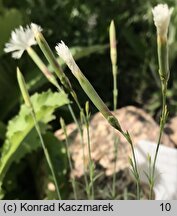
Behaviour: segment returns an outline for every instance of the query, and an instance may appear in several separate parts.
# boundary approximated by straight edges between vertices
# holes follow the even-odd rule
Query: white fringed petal
[[[35,35],[40,32],[42,32],[42,27],[34,23],[30,23],[32,24],[30,26],[34,34]]]
[[[161,37],[167,36],[169,23],[170,21],[171,16],[173,9],[174,8],[171,8],[169,9],[167,4],[158,4],[157,6],[152,9],[153,16],[154,22],[155,25],[157,29],[157,33],[161,36],[163,36]]]
[[[21,26],[13,31],[12,31],[10,40],[7,44],[6,42],[4,50],[6,53],[11,52],[12,52],[12,57],[17,59],[21,58],[22,55],[25,50],[29,47],[36,44],[37,43],[35,39],[34,34],[31,28],[28,26],[25,28],[24,28]]]
[[[62,40],[60,43],[59,42],[55,48],[57,52],[58,55],[60,56],[70,69],[73,74],[76,75],[76,74],[79,69],[69,49]]]

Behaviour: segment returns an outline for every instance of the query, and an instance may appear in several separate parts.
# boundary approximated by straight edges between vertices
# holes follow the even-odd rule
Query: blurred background
[[[46,80],[39,76],[40,71],[25,52],[20,60],[12,59],[10,54],[5,54],[3,50],[5,44],[10,38],[11,31],[20,25],[24,26],[33,22],[42,26],[45,37],[53,50],[57,42],[63,41],[70,47],[82,48],[82,51],[77,62],[83,72],[109,107],[113,110],[112,95],[112,77],[109,48],[102,48],[109,44],[109,25],[111,20],[114,19],[117,33],[118,63],[119,72],[118,79],[119,96],[118,103],[119,108],[129,105],[133,105],[142,108],[152,115],[155,120],[159,120],[161,99],[158,71],[156,44],[156,32],[153,23],[151,9],[158,3],[167,3],[170,7],[174,7],[172,18],[169,31],[169,46],[170,68],[171,74],[169,84],[168,97],[169,111],[171,116],[175,116],[177,109],[177,75],[176,71],[177,65],[177,0],[156,1],[154,0],[92,0],[88,1],[82,0],[18,0],[0,0],[0,144],[3,144],[5,137],[6,127],[9,120],[18,113],[20,105],[22,101],[16,79],[16,70],[17,64],[21,68],[27,81],[30,93],[41,92],[49,88],[53,88]],[[37,193],[35,188],[30,186],[31,182],[26,182],[26,175],[32,175],[29,171],[29,166],[22,162],[18,166],[17,173],[14,177],[13,170],[16,166],[12,167],[8,178],[14,179],[15,185],[6,187],[7,192],[5,198],[19,198],[34,199],[38,197]],[[66,67],[66,74],[70,77],[76,91],[82,104],[84,104],[87,98],[75,79],[71,75]],[[64,107],[60,112],[66,117],[68,123],[73,120],[68,116],[67,110]],[[58,122],[53,121],[52,124],[52,131],[56,130],[59,126]],[[86,50],[91,49],[90,53],[84,54],[82,46]],[[96,110],[91,104],[91,110],[93,114]],[[92,49],[95,44],[97,48],[94,52]],[[40,55],[40,50],[36,47],[35,49]]]

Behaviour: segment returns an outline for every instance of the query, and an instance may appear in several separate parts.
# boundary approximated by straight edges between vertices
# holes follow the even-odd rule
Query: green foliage
[[[7,61],[1,61],[0,70],[0,104],[4,104],[0,107],[0,119],[4,120],[5,118],[9,117],[9,113],[11,113],[17,106],[19,102],[19,92],[16,79],[16,73],[15,62],[11,59],[9,60],[11,67],[10,69],[8,62],[7,64]],[[32,92],[36,91],[44,86],[48,84],[48,81],[38,69],[31,59],[28,59],[32,65],[36,69],[29,69],[30,72],[28,73],[28,69],[25,69],[29,67],[25,65],[25,67],[24,71],[27,72],[25,75],[25,80],[27,81],[27,85],[30,92]],[[86,47],[72,47],[71,50],[75,59],[79,59],[90,55],[94,53],[102,53],[108,47],[104,45],[94,45],[96,46]],[[64,66],[63,62],[60,62],[62,67],[63,66]],[[52,72],[52,69],[49,65],[49,68]],[[7,95],[6,93],[8,90],[9,94]],[[9,53],[9,58],[11,58],[10,55]]]
[[[5,175],[8,169],[12,162],[17,161],[21,158],[27,153],[38,147],[35,142],[36,136],[32,136],[35,134],[32,130],[34,126],[33,120],[30,114],[30,110],[24,105],[22,105],[19,114],[9,121],[6,135],[6,139],[3,145],[0,164],[0,182],[2,182]],[[36,115],[37,121],[41,122],[46,124],[55,118],[53,114],[54,110],[59,107],[69,103],[67,95],[62,92],[58,93],[53,93],[50,91],[39,94],[34,94],[31,98],[34,108]],[[20,150],[19,148],[23,142],[28,144]],[[30,138],[30,143],[29,141]]]
[[[119,107],[131,104],[134,104],[143,107],[147,110],[151,110],[152,114],[156,114],[159,109],[159,105],[153,106],[153,104],[159,96],[154,93],[159,90],[156,48],[156,37],[154,24],[153,24],[151,8],[161,1],[157,0],[144,1],[136,0],[131,0],[128,2],[124,0],[117,1],[115,0],[91,1],[69,0],[58,1],[54,0],[33,0],[29,1],[25,0],[22,2],[8,0],[3,2],[5,6],[11,9],[16,8],[24,15],[25,11],[30,11],[29,15],[25,15],[29,20],[37,23],[44,27],[44,33],[49,43],[52,47],[61,39],[69,45],[90,46],[94,44],[108,44],[108,29],[111,19],[114,19],[117,30],[118,46],[118,58],[119,76],[118,81],[119,93]],[[105,52],[105,55],[100,56],[93,52],[89,59],[85,58],[79,63],[91,82],[98,91],[103,96],[103,100],[108,102],[112,101],[112,86],[111,67],[108,52]],[[170,38],[169,42],[170,48],[170,60],[171,72],[177,66],[176,62],[177,56],[177,40],[176,27],[177,25],[176,0],[166,0],[165,3],[174,8],[169,34]],[[176,111],[176,107],[173,102],[177,97],[175,89],[177,75],[173,73],[169,84],[169,88],[172,92],[173,96],[169,98],[169,102],[173,107],[173,115]],[[106,80],[109,85],[102,85]],[[128,96],[125,92],[129,92]]]
[[[3,54],[4,44],[8,41],[11,30],[17,27],[23,23],[23,20],[22,15],[20,11],[16,9],[7,10],[2,6],[4,5],[0,4],[0,12],[3,12],[0,15],[0,26],[1,32],[0,49],[0,57]]]
[[[4,179],[3,183],[3,187],[5,195],[4,199],[51,199],[56,199],[57,195],[55,191],[49,189],[47,185],[53,183],[53,179],[49,168],[45,158],[42,151],[41,146],[40,139],[34,127],[32,130],[26,137],[20,146],[18,150],[18,157],[20,157],[19,153],[23,156],[18,163],[13,163],[9,169]],[[64,148],[64,144],[55,137],[52,132],[46,131],[41,128],[42,132],[43,138],[52,161],[54,165],[54,168],[57,174],[57,179],[59,179],[59,183],[61,186],[62,197],[65,198],[68,192],[68,188],[66,177],[67,166],[66,153]],[[22,152],[27,150],[29,154]],[[30,181],[26,181],[26,178],[30,179]],[[31,179],[30,172],[33,177]]]
[[[55,44],[62,39],[69,46],[75,46],[73,50],[74,58],[78,60],[79,65],[86,76],[96,89],[108,106],[112,106],[112,77],[109,50],[106,45],[102,45],[94,46],[94,44],[108,44],[109,40],[108,35],[108,29],[111,19],[115,19],[116,30],[118,41],[118,64],[119,72],[118,76],[119,102],[118,106],[120,107],[132,104],[142,107],[152,114],[154,117],[158,116],[161,102],[159,77],[158,72],[156,37],[155,29],[152,18],[151,8],[162,1],[158,0],[143,1],[141,0],[131,0],[127,1],[123,0],[96,0],[92,1],[70,0],[25,0],[21,1],[7,0],[0,0],[0,26],[1,30],[0,53],[0,123],[0,139],[4,140],[5,129],[4,124],[17,113],[20,100],[15,71],[17,65],[16,61],[11,59],[10,55],[3,55],[3,51],[4,43],[8,41],[11,30],[21,24],[27,24],[32,21],[40,25],[44,28],[44,35],[54,51]],[[3,165],[3,174],[9,168],[13,161],[19,161],[27,155],[31,155],[32,151],[38,148],[38,138],[29,116],[29,110],[23,107],[24,111],[20,115],[27,116],[25,118],[18,116],[20,120],[11,127],[11,120],[8,124],[5,143],[3,149],[3,162],[0,166],[0,171]],[[177,65],[177,33],[176,29],[177,23],[177,0],[166,0],[165,2],[170,6],[174,7],[174,10],[169,30],[169,46],[170,68],[171,74],[169,83],[168,98],[168,102],[171,115],[177,114],[177,75],[175,72]],[[50,86],[45,78],[25,53],[23,58],[18,61],[22,70],[25,71],[25,76],[30,92],[46,89]],[[41,116],[40,124],[44,138],[48,133],[46,123],[52,119],[52,114],[47,117]],[[74,88],[84,104],[85,96],[75,82]],[[55,194],[47,190],[47,198],[54,198]],[[16,177],[14,173],[10,171],[12,181],[16,181]],[[28,124],[28,131],[23,133],[17,129],[23,130]],[[46,183],[51,177],[46,172]],[[18,193],[18,186],[14,184],[14,187]],[[61,114],[67,116],[66,110]],[[49,137],[47,141],[53,140],[53,138]],[[56,153],[53,149],[51,154]],[[7,149],[7,156],[4,155]],[[13,119],[15,123],[17,117]],[[12,146],[12,141],[16,144]],[[6,188],[11,187],[7,184]],[[47,107],[44,113],[48,111]]]

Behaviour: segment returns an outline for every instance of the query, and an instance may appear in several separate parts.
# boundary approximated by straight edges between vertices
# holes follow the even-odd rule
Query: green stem
[[[88,199],[92,199],[90,197],[90,193],[88,181],[86,173],[85,164],[85,155],[84,144],[83,133],[82,131],[81,138],[82,148],[83,160],[83,164],[84,178],[86,189],[86,191]]]
[[[129,134],[128,133],[123,131],[116,117],[112,114],[108,108],[99,96],[93,87],[88,80],[80,70],[79,70],[74,73],[74,74],[78,80],[83,89],[86,93],[90,99],[107,120],[112,127],[113,127],[121,133],[126,139],[131,146],[133,155],[134,164],[135,166],[137,186],[137,199],[140,199],[140,181],[137,167],[135,155],[133,145]]]
[[[113,79],[113,98],[114,110],[115,112],[117,108],[118,98],[117,100],[118,96],[118,92],[117,81],[117,76],[118,72],[117,69],[117,65],[116,65],[112,63],[112,67]],[[118,157],[117,156],[118,148],[118,144],[115,133],[114,134],[114,153],[115,159],[114,166],[113,179],[112,186],[113,184],[112,191],[112,195],[114,199],[116,194],[115,195],[116,181],[116,166]]]
[[[161,84],[162,86],[162,111],[160,123],[160,130],[158,140],[157,147],[155,153],[152,169],[152,174],[150,180],[151,178],[150,185],[150,199],[153,199],[153,191],[155,180],[155,169],[156,165],[157,157],[159,150],[160,145],[163,132],[165,124],[167,117],[166,99],[167,84],[168,83],[164,81],[163,83],[163,80]]]
[[[50,64],[53,68],[56,74],[65,88],[69,91],[77,105],[80,111],[85,115],[81,106],[78,100],[77,96],[70,83],[59,64],[55,58],[55,57],[47,42],[41,33],[39,33],[38,35],[37,33],[36,39],[40,47],[46,58]],[[61,91],[62,90],[60,86],[58,84],[54,76],[50,73],[49,72],[47,68],[40,58],[32,48],[30,48],[26,50],[30,56],[36,64],[48,79],[52,84],[56,86],[59,91]],[[79,132],[81,136],[82,147],[84,148],[82,129],[77,119],[71,106],[69,105],[68,104],[68,108],[74,121],[78,128]],[[88,184],[88,183],[86,175],[85,166],[84,167],[84,174],[86,186],[87,188]],[[85,154],[83,154],[83,159],[85,162]],[[83,153],[84,151],[84,149],[83,148]],[[89,196],[88,192],[87,195]]]
[[[27,52],[31,58],[42,72],[44,75],[49,81],[50,82],[59,89],[61,90],[61,87],[59,86],[57,81],[55,77],[48,69],[41,59],[35,51],[30,46],[27,50]]]
[[[140,200],[140,179],[137,165],[135,153],[133,144],[130,136],[128,132],[124,133],[126,132],[122,132],[122,134],[130,145],[131,147],[132,152],[133,156],[133,162],[135,173],[134,172],[135,176],[136,183],[137,193],[137,200]]]
[[[140,179],[137,166],[135,154],[133,145],[131,142],[131,147],[132,151],[134,164],[135,171],[136,177],[135,175],[136,181],[137,195],[137,200],[140,200]]]
[[[78,80],[83,89],[93,103],[102,114],[107,120],[110,125],[119,131],[121,131],[121,128],[119,123],[116,117],[112,114],[108,108],[99,96],[98,94],[88,80],[80,70],[75,73],[76,77]]]
[[[88,187],[88,182],[86,174],[85,165],[85,155],[84,148],[83,133],[82,128],[78,121],[71,105],[69,104],[68,103],[68,108],[75,123],[76,124],[81,137],[81,141],[83,152],[83,158],[84,174],[84,178],[86,186],[87,189]],[[77,99],[77,104],[80,110],[80,111],[84,112],[83,111]],[[87,195],[89,199],[90,195],[87,191]],[[73,96],[73,98],[77,98],[75,97]]]
[[[66,150],[68,158],[70,170],[72,173],[73,168],[72,164],[71,157],[69,150],[69,144],[67,132],[65,126],[66,125],[63,125],[63,129],[65,136],[65,138]],[[73,175],[72,184],[74,195],[75,200],[77,200],[76,184],[76,181],[74,176]]]
[[[112,196],[114,200],[116,196],[116,189],[115,191],[116,187],[116,168],[117,162],[118,156],[117,158],[118,150],[118,139],[115,135],[114,133],[114,153],[115,157],[114,168],[113,178],[112,187]]]
[[[40,128],[38,124],[34,110],[32,110],[31,113],[32,116],[34,121],[36,130],[40,139],[40,140],[44,153],[45,156],[50,169],[55,183],[57,193],[59,200],[61,200],[61,196],[58,183],[55,171],[54,170],[54,169],[50,156],[46,147],[45,146],[43,138],[41,134]]]
[[[71,85],[68,78],[67,77],[63,72],[62,68],[61,67],[57,61],[53,53],[44,37],[41,32],[38,32],[36,35],[36,39],[40,48],[48,61],[54,70],[57,76],[60,80],[64,87],[69,91],[73,90],[72,89]]]
[[[85,165],[85,155],[84,146],[83,133],[82,128],[79,123],[77,119],[71,106],[72,105],[68,105],[68,108],[70,112],[75,123],[76,124],[81,137],[81,141],[83,153],[83,161],[84,173],[84,177],[86,188],[88,188],[88,182],[86,174]],[[89,190],[86,190],[87,196],[90,200],[90,195]]]
[[[81,134],[81,128],[79,123],[73,110],[72,106],[69,104],[68,103],[68,108],[75,123],[76,124],[79,131]]]
[[[91,192],[92,196],[91,194],[91,199],[94,200],[94,186],[93,179],[94,175],[93,166],[93,162],[91,156],[91,149],[90,140],[89,125],[89,121],[87,117],[86,120],[88,122],[86,122],[87,138],[88,149],[89,155],[89,166],[90,180],[91,188]]]
[[[118,98],[118,93],[117,80],[117,76],[118,72],[117,69],[117,65],[112,65],[113,79],[113,96],[114,100],[113,98],[114,106],[114,110],[115,112],[117,108]]]
[[[150,182],[149,180],[150,188],[150,199],[154,198],[153,197],[153,190],[155,182],[155,170],[157,157],[159,150],[160,145],[163,132],[167,117],[166,95],[167,91],[167,86],[170,73],[169,71],[168,52],[168,45],[167,36],[165,36],[157,35],[158,56],[159,69],[159,73],[161,82],[162,100],[162,112],[160,122],[160,129],[157,146],[155,153],[154,160],[153,159],[152,173],[150,176]]]

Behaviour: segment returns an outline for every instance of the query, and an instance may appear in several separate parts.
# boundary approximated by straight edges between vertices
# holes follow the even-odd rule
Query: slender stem
[[[91,156],[91,152],[90,139],[89,126],[89,125],[90,124],[86,123],[87,137],[88,146],[89,160],[91,161],[92,160]]]
[[[68,158],[68,160],[71,173],[73,169],[72,161],[71,160],[71,156],[69,150],[69,142],[67,133],[65,125],[66,124],[62,125],[64,134],[65,134],[65,138],[66,150]],[[73,175],[71,182],[72,180],[72,184],[74,195],[75,200],[77,200],[76,184],[76,181],[74,176]]]
[[[70,91],[72,88],[70,83],[66,75],[64,74],[62,69],[55,57],[55,56],[48,44],[41,32],[38,32],[35,36],[39,46],[46,58],[54,70],[57,76],[58,77],[65,88]]]
[[[86,189],[86,191],[88,199],[90,199],[90,191],[88,187],[88,181],[86,173],[85,164],[85,152],[84,148],[85,150],[83,135],[83,131],[81,134],[82,151],[83,157],[83,164],[84,178]]]
[[[112,63],[112,67],[113,79],[113,97],[114,111],[116,111],[117,107],[118,99],[118,95],[117,78],[118,71],[117,69],[117,65]],[[114,199],[116,195],[115,193],[116,183],[115,185],[116,181],[116,166],[118,157],[117,156],[118,148],[118,144],[115,133],[114,134],[114,154],[115,158],[114,165],[113,180],[112,185],[112,195]]]
[[[117,157],[118,151],[118,139],[115,135],[114,133],[114,153],[115,157],[114,166],[113,181],[112,184],[112,196],[115,200],[116,194],[116,189],[115,191],[116,187],[116,168],[118,156]]]
[[[114,112],[117,108],[118,98],[118,94],[117,79],[117,73],[118,75],[117,65],[112,65],[113,79],[113,96],[114,100],[113,98],[114,106]]]
[[[43,138],[41,134],[40,128],[38,124],[34,110],[32,110],[31,114],[33,118],[35,125],[36,130],[40,139],[40,140],[44,153],[45,156],[50,169],[55,183],[57,193],[59,200],[61,200],[61,196],[58,183],[57,180],[56,174],[54,170],[54,169],[50,156],[46,147],[45,148],[45,144]]]
[[[155,170],[157,158],[158,153],[160,145],[163,132],[167,116],[166,99],[167,84],[168,83],[164,81],[164,82],[161,83],[162,87],[162,111],[160,123],[160,130],[158,140],[157,147],[155,153],[152,169],[152,174],[150,180],[151,178],[150,185],[150,199],[154,198],[153,197],[153,189],[155,181]]]
[[[59,89],[62,90],[60,86],[59,86],[57,81],[55,77],[48,69],[44,63],[38,55],[34,50],[33,48],[29,47],[27,50],[27,52],[31,58],[35,63],[44,75],[49,81],[50,82]]]
[[[68,108],[75,123],[76,124],[81,137],[81,141],[83,153],[83,165],[84,177],[85,185],[87,190],[86,191],[88,199],[90,199],[90,191],[88,189],[88,181],[85,168],[85,154],[84,147],[83,132],[82,127],[79,123],[76,117],[71,105],[69,103]]]
[[[75,123],[76,124],[81,137],[81,141],[83,152],[83,163],[84,171],[83,169],[84,173],[84,177],[86,188],[88,188],[88,182],[86,174],[85,165],[85,156],[84,147],[83,134],[82,127],[79,123],[76,117],[72,107],[69,103],[68,106],[68,108]],[[80,110],[82,110],[81,106],[80,106],[79,102],[77,103]],[[90,195],[88,191],[86,191],[88,197],[89,199]]]
[[[83,132],[81,128],[81,127],[78,126],[81,137],[82,146],[83,150],[83,160],[84,174],[84,178],[86,186],[86,191],[88,199],[94,199],[94,194],[93,177],[93,166],[91,158],[91,153],[90,142],[89,125],[89,121],[84,112],[83,109],[80,104],[76,94],[74,90],[72,88],[71,92],[70,92],[79,109],[81,114],[83,117],[85,124],[86,122],[87,134],[88,151],[89,153],[89,168],[90,178],[91,188],[92,192],[90,194],[90,191],[88,181],[86,174],[85,165],[85,156],[84,147],[83,136]]]
[[[131,147],[133,155],[134,166],[136,173],[136,181],[137,195],[137,199],[140,200],[140,180],[138,171],[136,159],[133,145],[131,142]]]
[[[90,191],[87,177],[85,167],[85,153],[84,148],[83,133],[82,128],[78,126],[81,137],[82,146],[83,152],[83,160],[84,174],[84,178],[86,186],[86,192],[89,199],[94,199],[94,189],[93,184],[92,171],[91,167],[92,168],[91,151],[90,147],[90,143],[89,126],[88,119],[85,114],[82,107],[81,106],[78,99],[76,94],[74,90],[73,90],[70,92],[80,111],[81,115],[82,117],[83,115],[83,119],[86,124],[87,132],[88,149],[89,155],[89,166],[90,178],[92,190],[92,196],[90,195]]]
[[[140,200],[140,179],[137,165],[135,153],[134,148],[130,135],[129,135],[127,131],[127,133],[123,132],[121,132],[122,134],[130,145],[131,147],[132,152],[133,156],[133,162],[135,173],[134,173],[136,181],[137,195],[137,200]]]
[[[77,96],[70,83],[68,79],[65,74],[64,74],[62,69],[56,60],[54,55],[49,46],[47,42],[41,33],[36,34],[36,38],[40,47],[48,61],[50,63],[54,70],[56,74],[59,78],[64,87],[69,91],[77,105],[79,109],[83,114],[84,117],[85,115],[81,106],[78,100]],[[36,64],[48,79],[52,84],[56,86],[59,91],[61,91],[62,90],[60,86],[58,84],[54,76],[50,73],[45,65],[35,51],[31,48],[30,48],[26,50]],[[68,104],[68,108],[71,114],[74,121],[78,128],[78,130],[81,136],[82,147],[84,148],[83,138],[83,134],[82,129],[77,119],[71,106],[69,105]],[[84,167],[84,174],[86,187],[88,187],[88,183],[86,175],[85,166]],[[84,149],[83,150],[83,163],[85,162],[85,158]],[[89,196],[90,196],[88,193],[86,194]]]
[[[160,144],[163,131],[165,123],[166,117],[165,119],[166,115],[166,95],[167,85],[165,84],[163,88],[162,86],[163,91],[162,89],[162,117],[161,117],[162,119],[160,123],[160,132],[158,140],[158,143],[155,155],[153,166],[153,173],[155,172],[155,168],[156,162],[157,157]]]
[[[68,108],[74,121],[77,126],[80,133],[81,133],[81,128],[79,123],[73,110],[72,106],[69,104],[68,103]]]
[[[89,157],[89,166],[90,178],[91,188],[91,192],[92,196],[91,194],[91,199],[94,200],[94,188],[93,175],[94,175],[93,171],[94,173],[93,168],[93,162],[91,156],[91,149],[90,140],[89,125],[89,120],[90,119],[86,118],[87,120],[86,124],[87,136],[88,149]]]

